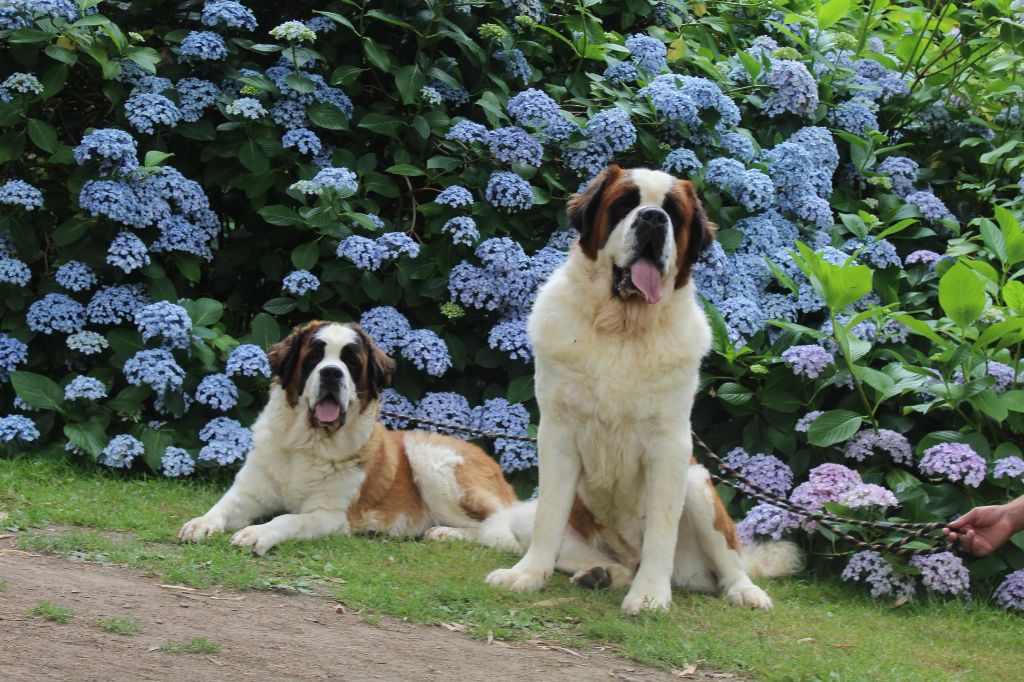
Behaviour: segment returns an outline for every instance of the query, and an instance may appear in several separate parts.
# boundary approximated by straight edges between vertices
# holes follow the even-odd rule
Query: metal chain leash
[[[907,559],[916,555],[929,555],[947,551],[956,546],[942,538],[925,538],[946,525],[940,522],[888,522],[870,521],[841,517],[824,510],[810,510],[795,505],[788,500],[764,489],[727,464],[702,440],[692,431],[693,440],[727,477],[709,471],[710,477],[717,483],[725,484],[747,496],[772,505],[815,523],[834,535],[851,543],[859,549],[892,553]],[[432,420],[381,409],[381,416],[404,421],[458,432],[490,439],[507,439],[534,443],[538,440],[534,437],[485,430],[442,421]],[[899,540],[887,543],[869,543],[832,525],[843,524],[892,533],[897,532],[907,533]],[[941,540],[944,544],[926,548],[907,548],[908,543],[918,540]]]

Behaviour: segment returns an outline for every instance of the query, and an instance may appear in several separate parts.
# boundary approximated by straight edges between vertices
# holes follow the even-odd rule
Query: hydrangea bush
[[[0,322],[0,452],[86,458],[115,469],[144,468],[172,477],[238,466],[252,443],[248,426],[262,405],[270,374],[266,351],[294,325],[314,317],[360,321],[399,362],[394,387],[383,396],[389,410],[513,434],[533,434],[537,420],[525,320],[538,288],[564,259],[575,235],[565,227],[565,200],[608,162],[661,168],[694,182],[720,232],[693,274],[716,335],[693,418],[703,437],[753,480],[799,504],[864,518],[934,521],[1024,492],[1024,366],[1022,189],[1024,150],[1017,72],[1024,26],[1009,0],[984,0],[934,16],[913,0],[871,6],[846,0],[689,5],[678,0],[433,2],[345,2],[251,6],[232,0],[180,3],[16,0],[0,6],[0,282],[5,302]],[[723,487],[744,541],[792,536],[846,580],[866,583],[874,596],[990,595],[1004,608],[1024,609],[1024,547],[1016,543],[981,561],[944,554],[908,563],[870,552],[836,560],[837,548],[811,524]],[[489,444],[507,473],[527,485],[535,480],[536,450],[530,443],[502,438]]]

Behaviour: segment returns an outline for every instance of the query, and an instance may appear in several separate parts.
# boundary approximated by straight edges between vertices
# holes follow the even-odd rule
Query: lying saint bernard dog
[[[792,543],[773,543],[742,549],[733,525],[705,469],[691,461],[690,417],[701,361],[710,348],[711,332],[689,276],[703,248],[713,240],[716,228],[708,221],[691,183],[658,171],[643,169],[624,170],[613,164],[568,203],[569,222],[580,232],[579,245],[541,288],[529,318],[528,329],[536,357],[535,388],[541,416],[538,435],[540,488],[537,503],[524,503],[497,514],[484,525],[488,537],[516,536],[526,553],[513,568],[496,570],[486,578],[489,584],[526,592],[541,589],[555,567],[573,574],[576,583],[586,586],[631,585],[621,607],[626,614],[669,607],[672,584],[693,590],[722,592],[731,603],[769,609],[773,602],[749,577],[790,574],[800,567],[800,553]]]
[[[230,489],[207,513],[184,524],[178,538],[192,543],[219,531],[238,529],[231,542],[261,556],[279,542],[295,538],[314,538],[333,533],[377,532],[397,536],[417,536],[436,524],[457,527],[471,538],[482,520],[514,503],[516,498],[495,460],[476,446],[454,438],[428,432],[388,431],[379,421],[379,392],[388,384],[394,364],[358,325],[315,321],[300,328],[270,349],[269,360],[275,377],[267,404],[253,426],[254,446]],[[277,513],[269,522],[251,525],[255,520]]]

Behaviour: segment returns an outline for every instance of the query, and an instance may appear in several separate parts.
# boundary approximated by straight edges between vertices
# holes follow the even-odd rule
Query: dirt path
[[[513,680],[520,682],[565,679],[576,681],[640,680],[645,681],[680,680],[678,675],[632,664],[599,651],[568,652],[526,644],[512,647],[498,642],[489,645],[443,629],[412,625],[393,619],[382,619],[376,626],[365,623],[358,614],[336,612],[333,602],[321,598],[249,591],[237,592],[217,590],[187,591],[161,587],[157,579],[138,571],[76,562],[18,551],[10,541],[0,541],[0,577],[7,586],[0,594],[0,679],[13,681],[58,680],[186,680],[190,681],[267,679],[282,680]],[[186,643],[196,636],[221,644],[219,652],[208,654],[171,654],[156,649],[165,642]],[[74,617],[64,625],[23,615],[41,599],[71,609]],[[97,617],[128,616],[141,622],[142,633],[125,636],[107,632],[94,623]],[[685,676],[690,680],[710,680],[699,673]]]

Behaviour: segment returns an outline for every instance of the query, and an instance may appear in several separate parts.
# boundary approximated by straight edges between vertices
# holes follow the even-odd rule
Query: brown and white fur
[[[377,532],[397,536],[418,536],[437,523],[458,528],[472,538],[481,521],[514,503],[515,496],[495,461],[476,446],[450,437],[424,432],[390,432],[378,421],[380,391],[388,384],[394,364],[358,325],[316,321],[307,324],[270,349],[269,358],[275,376],[268,403],[253,426],[254,447],[227,493],[204,515],[185,523],[179,534],[180,541],[198,541],[213,533],[238,529],[231,542],[260,556],[284,540],[313,538],[335,533]],[[248,525],[271,514],[279,514],[263,524]]]
[[[580,232],[579,244],[539,292],[527,326],[536,356],[535,386],[540,409],[539,442],[540,495],[536,503],[523,503],[490,518],[481,536],[515,538],[527,552],[513,568],[495,570],[486,582],[518,591],[540,590],[555,567],[573,574],[576,582],[585,586],[630,585],[621,607],[626,614],[669,607],[672,585],[701,591],[718,590],[732,603],[770,609],[769,595],[753,584],[749,575],[770,576],[794,572],[800,565],[799,551],[791,543],[776,543],[742,551],[733,525],[703,467],[691,462],[690,417],[701,361],[710,348],[711,332],[690,280],[690,271],[704,246],[714,238],[715,227],[709,223],[690,183],[658,171],[610,166],[569,202],[569,220]]]

